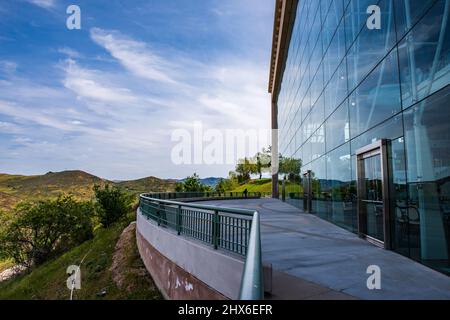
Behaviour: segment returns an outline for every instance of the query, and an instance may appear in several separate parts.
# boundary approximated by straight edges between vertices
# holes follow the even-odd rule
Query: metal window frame
[[[386,249],[392,249],[390,232],[391,228],[390,224],[390,207],[389,184],[388,148],[388,139],[382,139],[356,150],[356,167],[357,189],[357,212],[358,232],[359,236],[374,244],[385,248]],[[363,160],[374,155],[380,155],[381,167],[382,190],[383,202],[383,220],[384,242],[367,235],[367,221],[363,211],[362,195],[365,189]]]
[[[306,185],[304,181],[303,184],[303,189],[304,187],[303,194],[303,210],[308,213],[312,213],[312,187],[311,174],[311,170],[307,170],[303,175],[303,179],[306,179]],[[307,186],[306,191],[305,189],[305,185]]]

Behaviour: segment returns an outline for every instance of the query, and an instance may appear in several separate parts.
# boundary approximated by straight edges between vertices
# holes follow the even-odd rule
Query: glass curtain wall
[[[281,161],[296,161],[301,164],[299,172],[280,171],[280,179],[285,179],[286,189],[294,204],[302,207],[303,190],[301,180],[302,174],[311,169],[312,185],[312,213],[354,232],[357,228],[356,150],[380,139],[388,139],[389,197],[391,209],[391,237],[394,250],[431,266],[443,272],[450,273],[450,98],[450,0],[301,0],[298,5],[278,100],[279,146]],[[376,3],[381,9],[381,29],[367,29],[367,8]]]

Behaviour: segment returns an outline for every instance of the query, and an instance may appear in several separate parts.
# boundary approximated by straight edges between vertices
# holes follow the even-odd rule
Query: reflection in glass
[[[397,56],[394,49],[361,84],[354,92],[350,99],[350,127],[351,137],[354,137],[386,119],[394,115],[401,110],[400,94],[397,60]]]
[[[361,10],[356,18],[353,14],[351,19],[357,19],[359,24],[359,14],[364,14],[364,26],[361,31],[357,36],[350,49],[347,56],[349,75],[348,77],[350,90],[356,87],[364,78],[383,58],[392,48],[395,44],[395,32],[393,14],[393,5],[391,0],[381,0],[378,4],[381,10],[381,29],[368,29],[365,25],[367,18],[366,8],[374,1],[363,1],[367,5],[363,7],[362,1],[357,1],[358,5],[353,3],[347,8],[348,12],[354,6],[360,6]],[[347,37],[351,37],[353,33],[352,20],[349,25],[346,25],[347,33]]]
[[[450,81],[450,23],[449,19],[450,11],[450,1],[438,1],[399,44],[399,59],[401,74],[401,80],[403,108],[406,108],[443,87],[447,85]]]
[[[405,111],[405,140],[409,197],[409,214],[415,214],[420,222],[420,256],[423,261],[435,266],[449,270],[450,222],[450,134],[448,126],[450,122],[450,111],[448,104],[450,93],[450,87],[448,86],[443,90]]]
[[[353,209],[353,202],[355,200],[355,194],[352,189],[351,179],[350,148],[349,143],[348,143],[334,150],[327,155],[326,169],[327,171],[327,197],[330,202],[328,206],[330,219],[334,223],[340,226],[353,231],[356,227],[356,213]]]

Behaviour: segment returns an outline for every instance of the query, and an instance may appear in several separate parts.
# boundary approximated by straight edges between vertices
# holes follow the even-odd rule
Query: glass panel
[[[352,208],[352,201],[354,200],[351,191],[351,184],[350,145],[348,143],[330,152],[327,156],[327,197],[331,203],[329,205],[331,222],[347,229],[352,230],[356,228],[356,212]]]
[[[342,102],[346,98],[348,94],[347,89],[347,81],[346,62],[345,58],[338,69],[334,74],[328,84],[325,90],[325,116],[328,117]]]
[[[371,5],[376,4],[377,1],[369,0],[351,0],[346,8],[345,15],[345,26],[346,38],[348,43],[347,47],[349,47],[357,37],[363,27],[365,27],[368,16],[366,12],[367,8]]]
[[[325,152],[325,134],[324,127],[322,124],[322,126],[318,128],[312,136],[311,139],[311,145],[312,159],[315,159],[321,157]]]
[[[328,219],[328,212],[326,200],[325,187],[326,172],[325,165],[325,156],[315,160],[311,163],[311,167],[312,187],[312,212],[323,218]]]
[[[365,26],[368,16],[366,9],[372,2],[360,8],[364,14],[364,26],[361,32],[357,37],[347,55],[349,83],[349,91],[353,90],[364,78],[383,58],[392,48],[396,41],[393,14],[393,8],[392,1],[384,0],[379,2],[381,13],[381,29],[369,29]]]
[[[342,23],[338,27],[337,31],[333,35],[333,37],[329,46],[324,48],[324,52],[326,50],[324,57],[324,78],[326,84],[335,72],[344,57],[346,49],[345,44],[345,36],[344,27]]]
[[[350,136],[349,129],[348,102],[346,101],[327,119],[326,124],[326,147],[327,151],[331,150],[349,140]]]
[[[375,127],[364,133],[359,136],[351,141],[351,149],[352,155],[355,154],[358,149],[377,141],[383,139],[395,139],[400,137],[403,135],[402,124],[402,118],[400,115],[392,118]]]
[[[450,11],[450,1],[438,1],[399,44],[399,59],[401,74],[401,81],[403,108],[407,108],[416,102],[435,92],[450,83],[450,23],[449,19]]]
[[[389,194],[391,218],[393,238],[393,246],[396,251],[405,255],[410,255],[410,248],[417,248],[418,225],[416,221],[409,219],[407,201],[406,172],[406,164],[404,142],[404,137],[399,138],[391,141],[388,145],[388,161],[390,180]]]
[[[418,1],[414,0],[395,0],[394,2],[396,15],[397,37],[400,40],[404,36],[406,32],[410,30],[414,25],[427,11],[437,0],[422,0]]]
[[[364,183],[364,191],[361,195],[361,214],[365,214],[366,220],[366,234],[381,241],[384,241],[384,232],[383,209],[382,183],[381,164],[381,157],[379,154],[362,160],[363,161]]]
[[[394,49],[361,84],[352,95],[350,99],[350,129],[351,137],[354,137],[367,130],[386,119],[392,116],[401,110],[399,80],[398,73],[397,56]]]
[[[450,132],[448,124],[450,123],[450,111],[448,104],[450,97],[450,86],[442,90],[407,110],[404,115],[405,123],[405,141],[407,164],[407,171],[409,198],[409,215],[411,220],[418,224],[420,235],[420,258],[426,263],[445,272],[450,272],[449,264],[450,230]]]

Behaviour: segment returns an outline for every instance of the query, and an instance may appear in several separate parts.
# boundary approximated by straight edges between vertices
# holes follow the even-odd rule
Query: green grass
[[[271,192],[271,185],[272,187],[271,179],[254,179],[256,180],[252,180],[247,183],[241,185],[233,190],[231,191],[236,192],[242,192],[246,189],[250,192],[263,192],[268,193],[266,192]]]
[[[246,188],[250,192],[255,192],[268,193],[272,192],[272,184],[270,178],[266,178],[264,179],[258,179],[252,180],[232,190],[234,192],[243,192]],[[286,192],[302,192],[302,188],[299,183],[286,182]],[[281,180],[280,182],[280,192],[281,190]]]
[[[116,244],[123,230],[129,223],[130,218],[126,221],[120,222],[107,229],[101,228],[97,230],[94,238],[71,250],[59,257],[36,268],[29,273],[7,281],[0,283],[0,300],[7,299],[69,299],[70,292],[66,286],[67,275],[66,270],[69,265],[79,265],[84,257],[84,261],[81,267],[81,289],[75,291],[74,298],[79,300],[84,299],[106,299],[110,300],[121,299],[161,299],[162,297],[149,276],[130,272],[124,276],[126,280],[126,285],[133,288],[131,292],[118,288],[112,279],[112,273],[110,269]],[[137,251],[135,239],[133,239],[133,247],[127,253],[125,270],[144,266]],[[97,294],[106,289],[106,294],[103,298]]]
[[[12,261],[10,260],[0,260],[0,272],[1,272],[13,266],[14,265]]]

